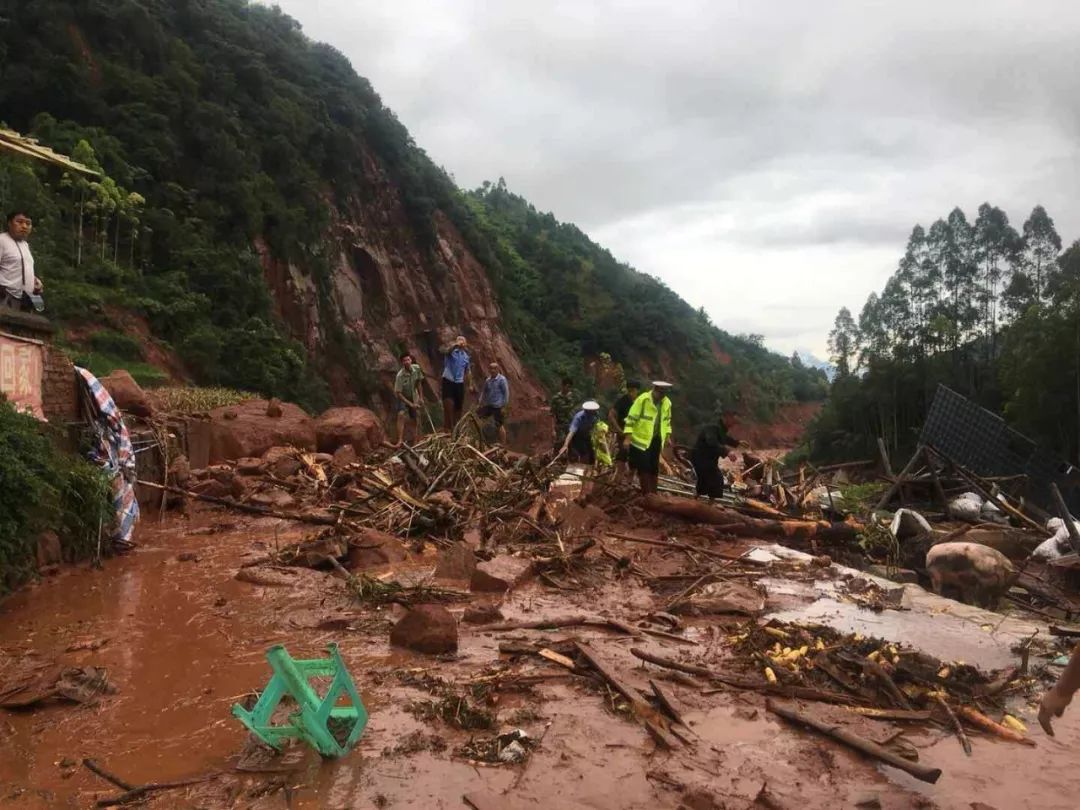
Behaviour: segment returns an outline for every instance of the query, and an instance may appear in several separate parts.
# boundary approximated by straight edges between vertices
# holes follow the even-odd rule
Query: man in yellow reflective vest
[[[629,466],[637,472],[643,495],[657,492],[661,453],[672,441],[671,419],[672,405],[667,393],[672,386],[669,382],[654,381],[651,390],[640,395],[634,402],[625,418],[623,444],[628,450]]]

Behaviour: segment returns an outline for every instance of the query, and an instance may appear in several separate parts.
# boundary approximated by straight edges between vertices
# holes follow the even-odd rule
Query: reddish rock
[[[147,417],[152,415],[153,409],[147,396],[138,384],[126,370],[119,369],[106,376],[98,379],[102,385],[109,393],[118,407],[123,411],[136,416]]]
[[[295,500],[291,494],[279,489],[272,489],[268,491],[258,493],[250,497],[250,504],[276,510],[281,510],[288,509],[295,504]]]
[[[477,561],[472,549],[463,543],[454,543],[450,548],[439,551],[437,566],[435,573],[436,578],[445,579],[470,581],[477,566]]]
[[[318,452],[313,455],[313,460],[315,464],[323,465],[330,464],[333,460],[333,454],[329,453]]]
[[[259,475],[263,470],[263,462],[261,458],[255,457],[237,459],[235,467],[236,472],[242,475]]]
[[[390,635],[391,644],[429,654],[439,654],[455,652],[458,646],[458,627],[454,616],[442,605],[418,605],[409,611],[392,629]]]
[[[234,405],[216,409],[210,413],[211,423],[210,461],[213,463],[247,457],[261,456],[273,446],[291,446],[312,451],[315,447],[315,423],[300,407],[289,403],[281,403],[282,417],[271,417],[266,414],[268,403],[264,400],[250,400]]]
[[[568,533],[577,534],[588,532],[607,520],[607,512],[594,505],[581,505],[573,501],[569,501],[563,506],[559,519],[560,524]]]
[[[276,419],[284,416],[284,410],[282,404],[278,399],[272,397],[267,404],[266,410],[265,412],[268,417]]]
[[[363,529],[350,543],[347,567],[351,570],[360,570],[406,560],[408,555],[402,543],[397,537],[372,529]]]
[[[467,623],[474,624],[489,624],[502,621],[504,617],[500,609],[496,605],[484,603],[467,607],[464,612],[462,620]]]
[[[534,570],[532,561],[514,557],[503,555],[496,557],[489,561],[478,563],[471,579],[470,589],[475,592],[502,592],[513,589],[527,581],[532,575]]]
[[[332,453],[344,444],[352,444],[358,454],[365,454],[380,446],[384,440],[384,433],[380,420],[371,410],[359,407],[341,407],[330,409],[317,418],[315,425],[318,451]]]
[[[40,570],[61,564],[63,560],[62,546],[58,535],[52,531],[45,531],[37,537],[36,555],[37,567]]]
[[[331,461],[332,466],[336,469],[342,469],[358,461],[358,456],[352,444],[345,444],[334,451]]]

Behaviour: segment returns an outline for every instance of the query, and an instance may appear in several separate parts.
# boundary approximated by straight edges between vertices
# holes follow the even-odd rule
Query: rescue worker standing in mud
[[[623,445],[628,450],[629,467],[637,472],[642,493],[649,494],[657,492],[661,455],[664,449],[672,443],[672,405],[667,393],[672,386],[669,382],[654,381],[651,390],[642,394],[636,399],[626,417],[623,430],[624,437]]]

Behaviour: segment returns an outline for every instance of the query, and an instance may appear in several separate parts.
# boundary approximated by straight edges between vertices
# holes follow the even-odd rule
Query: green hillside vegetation
[[[123,329],[107,316],[116,307],[146,316],[155,336],[180,357],[197,381],[279,396],[316,410],[328,404],[327,368],[347,368],[353,391],[363,402],[374,390],[364,348],[346,331],[332,305],[329,257],[321,238],[330,223],[331,204],[347,212],[350,200],[376,194],[360,168],[362,155],[374,154],[399,190],[415,240],[429,252],[429,269],[436,268],[434,214],[441,210],[454,222],[495,280],[511,339],[548,385],[564,370],[580,368],[580,352],[606,351],[632,366],[663,350],[678,372],[695,419],[708,418],[718,399],[742,401],[761,414],[783,400],[821,396],[824,378],[762,348],[759,340],[733,338],[715,327],[660,283],[621,264],[572,226],[560,224],[497,185],[466,195],[427,157],[365,79],[333,48],[306,39],[296,22],[276,9],[237,0],[39,0],[0,20],[0,105],[6,124],[105,172],[96,182],[6,158],[0,160],[0,197],[5,205],[26,205],[36,217],[34,247],[53,316],[66,323],[98,322],[104,337],[81,350],[97,371],[142,361],[136,350],[107,337]],[[325,351],[311,358],[278,322],[253,243],[264,238],[276,258],[294,263],[313,279],[318,290]],[[149,382],[153,369],[137,371]]]
[[[973,224],[959,207],[927,229],[916,225],[896,271],[879,294],[871,294],[858,318],[842,308],[830,337],[830,348],[838,371],[826,406],[810,431],[810,452],[820,459],[876,457],[876,436],[904,452],[912,450],[939,382],[1001,414],[1020,431],[1075,463],[1080,455],[1080,241],[1064,251],[1052,218],[1037,205],[1018,232],[1002,209],[984,203]]]
[[[502,180],[467,194],[469,205],[485,241],[483,258],[493,275],[509,330],[523,356],[527,357],[547,385],[555,387],[561,374],[581,367],[581,358],[608,353],[631,374],[660,373],[661,359],[675,372],[683,425],[696,425],[714,417],[717,404],[736,405],[752,416],[768,418],[778,403],[822,399],[828,387],[824,373],[764,349],[760,337],[734,337],[713,325],[703,310],[696,310],[657,279],[621,263],[572,224],[559,223],[551,213],[542,213],[508,189]]]
[[[107,536],[113,518],[111,481],[99,468],[77,455],[64,452],[46,431],[50,430],[31,416],[18,413],[10,403],[0,397],[0,597],[31,576],[36,567],[37,539],[44,532],[55,532],[65,559],[85,559],[94,555],[102,526]]]

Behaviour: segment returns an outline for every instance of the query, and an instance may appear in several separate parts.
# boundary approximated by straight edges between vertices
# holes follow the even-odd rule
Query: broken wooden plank
[[[941,769],[927,766],[907,760],[885,749],[879,745],[837,725],[827,723],[790,707],[781,705],[771,699],[766,699],[766,708],[771,712],[791,722],[803,725],[866,755],[906,772],[918,779],[930,783],[936,783],[942,774]]]
[[[564,667],[572,671],[576,669],[576,665],[573,660],[550,649],[545,648],[538,651],[538,655],[552,662]]]
[[[932,720],[932,711],[925,710],[881,709],[872,707],[847,707],[847,710],[865,717],[879,720],[896,721],[926,722]]]
[[[579,652],[596,672],[627,700],[636,715],[659,746],[669,750],[678,748],[678,740],[671,734],[663,717],[654,709],[646,703],[639,692],[623,680],[622,676],[607,662],[602,659],[590,645],[580,641],[575,643]]]

